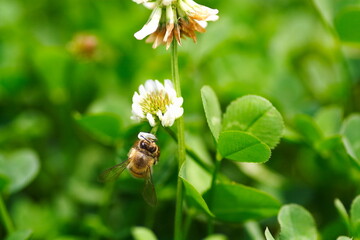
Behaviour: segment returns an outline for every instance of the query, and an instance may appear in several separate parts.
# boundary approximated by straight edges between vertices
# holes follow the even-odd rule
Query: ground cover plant
[[[360,1],[356,0],[270,0],[197,0],[119,0],[37,1],[0,0],[0,239],[12,240],[39,239],[71,240],[90,239],[144,239],[271,240],[360,239],[360,97],[359,45]]]

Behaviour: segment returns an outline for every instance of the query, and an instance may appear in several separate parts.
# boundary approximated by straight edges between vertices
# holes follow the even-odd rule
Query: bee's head
[[[154,141],[150,141],[142,139],[141,139],[138,144],[140,144],[137,146],[141,149],[143,149],[150,152],[151,153],[153,153],[157,151],[158,149],[158,147]]]

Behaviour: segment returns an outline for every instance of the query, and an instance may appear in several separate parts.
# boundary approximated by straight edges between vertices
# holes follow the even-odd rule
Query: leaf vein
[[[241,149],[232,151],[231,153],[226,156],[228,156],[235,153],[242,151],[246,149],[257,145],[261,145],[261,142],[259,142],[250,144],[249,145],[242,148]]]
[[[269,106],[269,108],[265,110],[262,114],[257,117],[246,127],[244,131],[248,131],[249,127],[250,128],[260,119],[268,112],[273,108],[273,106]]]

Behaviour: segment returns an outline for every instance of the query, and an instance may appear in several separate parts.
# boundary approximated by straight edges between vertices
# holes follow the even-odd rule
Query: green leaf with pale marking
[[[239,184],[225,184],[221,183],[216,185],[212,190],[207,193],[204,197],[211,202],[211,210],[217,220],[228,222],[233,222],[235,223],[244,222],[248,220],[257,220],[267,218],[276,215],[280,207],[280,202],[268,194],[259,190]]]
[[[75,115],[75,118],[78,124],[91,135],[102,142],[109,144],[113,144],[115,142],[120,138],[122,133],[120,119],[115,114],[109,113],[98,113],[96,114],[91,114],[82,116],[80,115]]]
[[[202,211],[212,217],[213,217],[213,214],[209,209],[207,204],[203,198],[200,194],[187,180],[182,177],[180,177],[184,185],[185,191],[185,195],[188,202],[190,206],[194,206],[193,207]]]
[[[39,171],[40,165],[37,154],[33,150],[27,149],[23,149],[10,153],[0,153],[0,174],[6,177],[8,181],[7,185],[5,186],[5,190],[9,192],[9,193],[13,193],[19,191],[28,185],[35,178]]]
[[[271,148],[274,148],[279,142],[284,130],[284,123],[281,115],[271,103],[266,99],[259,96],[249,95],[240,98],[234,101],[228,106],[223,118],[223,131],[237,130],[252,134]]]
[[[266,240],[275,240],[268,228],[266,228],[265,232],[265,236]]]
[[[221,129],[221,116],[222,114],[219,102],[215,92],[213,91],[211,87],[207,86],[203,86],[201,90],[201,93],[202,101],[208,125],[215,139],[218,140]]]
[[[135,240],[157,240],[157,238],[153,232],[149,229],[144,227],[133,227],[132,229],[131,227],[131,232],[134,239]]]
[[[278,220],[280,224],[281,230],[279,240],[317,240],[317,231],[314,220],[310,213],[307,210],[300,206],[295,204],[289,204],[291,205],[286,205],[282,207],[280,211],[278,216]]]
[[[348,7],[343,9],[338,13],[337,14],[335,18],[335,27],[338,33],[339,37],[342,42],[360,44],[360,32],[358,31],[360,22],[360,7],[356,6],[358,7]]]
[[[5,240],[25,240],[30,239],[30,237],[32,233],[32,231],[30,230],[20,230],[16,231],[10,234]]]
[[[226,131],[221,133],[219,138],[218,145],[218,150],[222,157],[241,162],[258,162],[256,163],[266,162],[270,158],[271,152],[270,148],[264,143],[254,136],[248,133],[239,131]]]
[[[341,131],[344,136],[343,141],[346,150],[349,155],[359,164],[360,164],[360,114],[352,114],[343,123]]]
[[[350,217],[352,226],[352,233],[354,237],[359,238],[360,238],[360,196],[357,196],[353,201],[351,205],[350,213]]]

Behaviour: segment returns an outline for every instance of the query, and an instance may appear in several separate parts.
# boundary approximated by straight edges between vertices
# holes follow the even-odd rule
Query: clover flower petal
[[[139,39],[137,40],[142,40],[142,39],[156,31],[159,25],[160,19],[161,19],[162,9],[158,7],[154,9],[150,17],[148,22],[143,26],[143,28],[134,34],[135,38]]]

